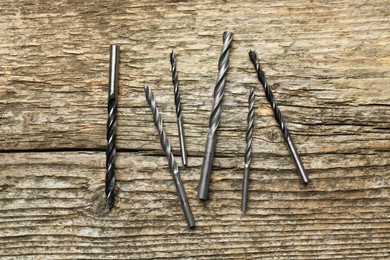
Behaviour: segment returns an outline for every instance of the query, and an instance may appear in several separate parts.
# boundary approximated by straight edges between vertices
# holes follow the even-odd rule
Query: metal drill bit
[[[248,100],[249,104],[249,110],[247,118],[248,125],[246,135],[246,146],[244,160],[245,165],[244,166],[243,184],[242,197],[242,201],[241,208],[243,212],[247,211],[248,198],[249,188],[250,166],[252,158],[252,139],[253,135],[254,115],[254,109],[255,97],[254,90],[255,89],[251,88],[249,98]]]
[[[115,169],[116,147],[116,136],[117,124],[116,119],[117,107],[118,85],[119,56],[119,46],[115,45],[110,45],[110,57],[109,80],[108,105],[107,135],[106,160],[106,169],[105,188],[107,203],[110,210],[114,207],[115,201]]]
[[[157,106],[153,93],[149,86],[145,85],[144,89],[147,101],[152,111],[153,115],[153,119],[154,123],[157,128],[160,138],[160,142],[163,149],[166,155],[171,173],[176,187],[177,193],[180,199],[182,208],[187,221],[188,226],[191,228],[195,228],[195,222],[192,213],[182,181],[180,175],[178,167],[176,162],[174,156],[171,151],[171,147],[169,141],[163,128],[163,122],[159,112]]]
[[[303,165],[292,138],[286,126],[281,113],[276,102],[273,94],[271,89],[266,80],[265,74],[261,68],[256,54],[254,51],[249,51],[249,55],[250,59],[254,66],[256,70],[258,78],[263,87],[266,97],[273,110],[274,116],[277,122],[282,133],[291,155],[295,163],[297,170],[298,174],[300,177],[303,184],[306,184],[310,181],[306,173]]]
[[[222,101],[224,94],[224,89],[228,67],[228,61],[230,52],[230,48],[232,41],[233,37],[233,33],[229,32],[223,32],[223,46],[219,60],[218,67],[219,73],[217,82],[214,91],[214,100],[213,109],[210,116],[209,123],[209,127],[210,127],[206,145],[202,168],[199,185],[198,196],[199,199],[207,199],[211,173],[213,162],[216,143],[216,132],[219,125],[220,119],[221,107]]]
[[[172,49],[170,56],[171,67],[172,73],[172,80],[174,88],[174,93],[176,109],[178,128],[180,142],[181,154],[182,162],[185,167],[188,163],[187,160],[186,148],[185,144],[184,131],[182,118],[181,101],[180,97],[179,84],[177,71],[176,64],[176,57],[174,52]]]

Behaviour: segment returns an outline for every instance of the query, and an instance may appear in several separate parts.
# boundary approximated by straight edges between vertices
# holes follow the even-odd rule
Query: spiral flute
[[[189,204],[185,190],[182,182],[177,164],[173,155],[171,151],[171,146],[165,132],[163,128],[163,122],[158,109],[154,96],[150,87],[146,85],[144,88],[147,101],[152,111],[153,115],[153,119],[154,123],[157,128],[160,138],[160,142],[163,149],[166,155],[171,173],[175,184],[178,195],[180,199],[182,208],[187,221],[188,226],[191,228],[195,228],[195,221],[193,217],[191,208]]]
[[[230,47],[233,39],[233,33],[229,32],[223,32],[223,46],[219,60],[218,67],[219,73],[217,82],[214,91],[214,102],[212,111],[210,116],[209,123],[209,132],[207,140],[201,173],[198,194],[198,198],[203,200],[207,199],[211,173],[213,162],[216,143],[216,132],[219,125],[220,119],[221,107],[222,101],[224,94],[224,89],[228,67],[228,63],[230,51]]]
[[[253,137],[254,115],[254,111],[255,95],[254,90],[255,89],[251,88],[249,98],[248,100],[249,104],[249,110],[247,118],[248,128],[247,126],[246,139],[246,146],[244,160],[244,171],[243,180],[242,201],[241,208],[243,212],[247,211],[248,198],[249,188],[250,166],[252,158],[252,143]]]
[[[116,118],[117,110],[118,83],[119,57],[119,46],[115,45],[110,45],[110,57],[109,80],[108,105],[107,135],[106,160],[106,167],[105,190],[107,203],[110,210],[114,207],[115,203],[115,169],[116,147],[116,138],[117,122]]]
[[[262,85],[267,99],[272,108],[274,116],[278,124],[291,155],[295,163],[297,170],[298,174],[300,177],[303,184],[306,184],[310,181],[306,173],[303,165],[292,138],[286,126],[281,113],[276,102],[273,94],[271,89],[266,80],[265,74],[261,68],[256,54],[254,51],[250,51],[249,54],[250,59],[254,66],[259,80]]]
[[[176,109],[178,128],[180,142],[181,154],[182,162],[185,167],[188,164],[187,157],[185,142],[182,116],[181,103],[178,77],[176,65],[176,56],[173,50],[172,49],[170,56],[171,67],[172,73],[172,80],[174,88],[174,93]]]

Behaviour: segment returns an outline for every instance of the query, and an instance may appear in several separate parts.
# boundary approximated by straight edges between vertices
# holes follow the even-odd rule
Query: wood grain
[[[14,1],[6,0],[0,7],[0,153],[0,258],[5,259],[184,259],[385,259],[390,257],[390,25],[390,5],[388,1],[261,1],[94,1],[59,0],[55,2],[22,0]],[[175,155],[180,155],[168,53],[172,48],[177,54],[185,132],[190,166],[180,170],[198,226],[195,232],[187,229],[144,94],[143,84],[150,84],[154,91]],[[195,199],[206,137],[223,31],[233,30],[234,38],[218,137],[217,151],[211,186],[211,200],[204,205]],[[118,205],[111,213],[105,208],[104,191],[108,65],[110,42],[121,45],[119,113],[118,118]],[[247,53],[251,48],[256,51],[312,182],[302,187]],[[252,169],[248,215],[240,212],[241,187],[248,93],[253,85],[257,90]]]
[[[353,156],[346,158],[354,167],[346,166],[341,162],[327,164],[325,168],[311,169],[312,184],[304,188],[288,170],[290,163],[286,160],[256,160],[253,164],[249,214],[244,215],[240,213],[241,179],[242,174],[241,159],[217,159],[213,180],[211,200],[203,206],[196,198],[196,190],[202,159],[191,158],[191,167],[181,172],[196,218],[198,226],[194,232],[187,228],[174,189],[166,162],[164,157],[125,153],[119,153],[117,168],[118,203],[116,208],[110,213],[106,207],[104,196],[104,153],[86,152],[65,152],[60,153],[21,153],[7,154],[1,158],[3,177],[0,181],[2,246],[0,253],[3,257],[12,256],[67,258],[151,258],[155,259],[188,257],[193,259],[274,257],[281,258],[323,258],[346,257],[371,258],[375,256],[382,258],[388,254],[389,232],[389,207],[390,153],[386,154],[386,161],[377,163],[366,172],[358,165],[379,159],[379,155]]]

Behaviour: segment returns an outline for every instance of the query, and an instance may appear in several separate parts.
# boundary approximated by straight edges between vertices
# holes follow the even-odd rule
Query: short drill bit
[[[108,105],[107,135],[106,160],[106,169],[105,188],[107,203],[110,210],[114,207],[115,203],[115,169],[116,147],[116,136],[117,124],[116,119],[117,107],[118,85],[119,56],[119,46],[115,45],[110,45],[110,57],[109,80]]]
[[[216,132],[219,125],[220,119],[221,107],[222,101],[224,94],[224,89],[228,67],[228,63],[230,51],[230,47],[233,39],[233,33],[229,32],[223,32],[223,46],[219,60],[218,67],[219,73],[217,82],[214,91],[214,102],[212,111],[210,116],[209,123],[209,132],[206,145],[201,174],[200,178],[198,194],[198,198],[203,200],[207,199],[211,173],[213,164],[214,154],[216,143]]]
[[[172,49],[170,56],[171,67],[172,73],[172,80],[174,88],[174,93],[176,109],[178,128],[180,143],[182,162],[185,167],[188,164],[187,159],[186,148],[185,143],[184,132],[182,116],[181,103],[179,87],[178,75],[176,65],[176,56],[173,50]]]
[[[251,88],[249,97],[248,102],[249,100],[249,110],[247,118],[247,123],[248,123],[246,135],[246,146],[244,160],[245,165],[244,166],[243,186],[242,195],[242,201],[241,208],[243,212],[247,211],[248,198],[249,188],[250,166],[252,158],[252,140],[253,136],[254,116],[254,111],[255,95],[254,90],[255,89]]]
[[[274,116],[277,122],[282,133],[291,155],[295,163],[297,170],[298,174],[300,177],[303,184],[306,184],[310,181],[306,173],[303,165],[292,138],[286,126],[281,113],[276,102],[273,94],[271,89],[266,80],[265,74],[261,68],[256,54],[254,51],[249,51],[249,55],[250,59],[254,66],[259,80],[262,85],[267,99],[272,108]]]
[[[175,184],[178,195],[180,199],[182,208],[187,221],[188,226],[191,228],[195,228],[195,221],[192,214],[191,208],[189,204],[185,190],[182,182],[177,164],[175,160],[174,156],[171,151],[171,147],[169,141],[163,128],[163,122],[159,112],[157,106],[154,96],[150,87],[146,85],[144,88],[147,101],[152,111],[153,115],[153,119],[154,123],[157,128],[160,138],[160,142],[163,149],[166,155],[171,173]]]

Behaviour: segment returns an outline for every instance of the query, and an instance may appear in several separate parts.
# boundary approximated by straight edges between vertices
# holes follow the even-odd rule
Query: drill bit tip
[[[223,39],[231,38],[232,40],[233,36],[233,33],[229,31],[225,31],[223,34]]]

